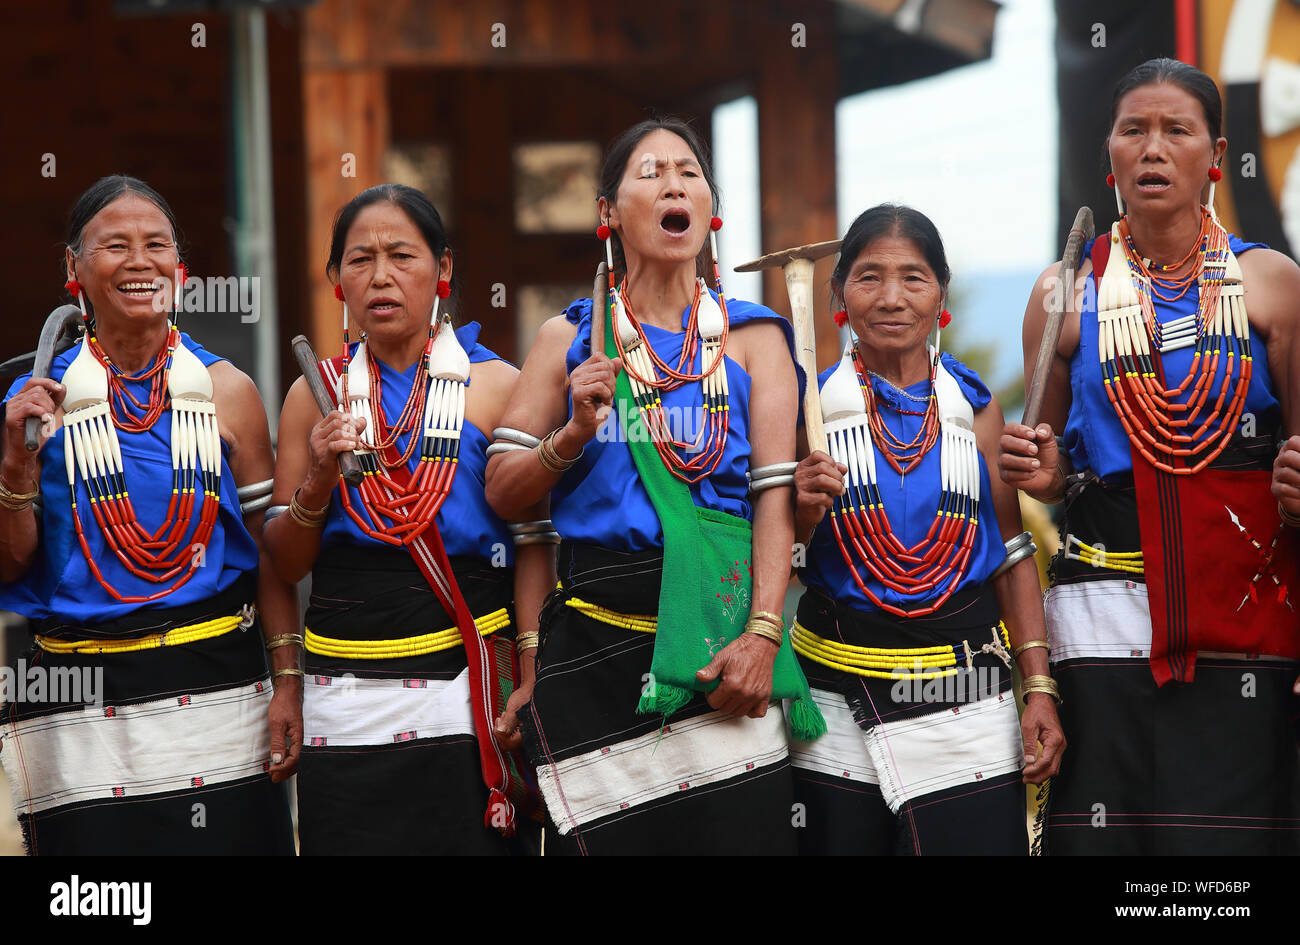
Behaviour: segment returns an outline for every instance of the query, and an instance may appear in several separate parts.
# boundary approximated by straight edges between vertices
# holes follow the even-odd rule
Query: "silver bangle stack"
[[[548,519],[527,522],[507,523],[513,538],[515,546],[538,544],[559,544],[562,538],[554,528],[552,521]]]
[[[520,450],[534,450],[540,445],[540,439],[529,434],[512,428],[501,427],[493,430],[493,443],[487,447],[486,454],[489,458],[493,455]]]
[[[762,466],[747,473],[750,494],[756,494],[772,488],[792,485],[794,481],[794,473],[797,466],[796,462],[792,461]]]
[[[1031,532],[1026,531],[1016,536],[1005,544],[1006,552],[1006,558],[995,570],[990,576],[990,579],[996,578],[1026,558],[1033,557],[1037,551]]]
[[[242,515],[246,517],[269,506],[271,501],[271,496],[274,480],[270,479],[240,487],[237,492]]]

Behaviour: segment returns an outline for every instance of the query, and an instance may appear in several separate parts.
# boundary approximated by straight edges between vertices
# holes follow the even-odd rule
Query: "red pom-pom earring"
[[[839,310],[832,314],[834,322],[838,327],[843,328],[848,324],[848,316],[846,310]]]
[[[84,291],[80,282],[75,279],[71,279],[65,283],[65,287],[68,292],[76,298],[83,317],[83,325],[89,333],[89,316],[87,311]]]
[[[1109,173],[1106,178],[1106,183],[1108,187],[1114,188],[1116,183],[1114,173]]]
[[[429,345],[432,345],[436,334],[439,329],[439,309],[441,300],[448,298],[450,294],[450,283],[446,280],[439,279],[436,284],[435,298],[431,313],[429,327]]]
[[[188,273],[184,262],[178,262],[175,272],[175,280],[172,287],[172,323],[177,324],[182,307],[182,300]]]
[[[334,294],[336,299],[342,303],[342,323],[343,345],[342,355],[345,368],[343,375],[342,391],[345,393],[339,402],[346,405],[346,366],[350,361],[350,346],[349,319],[348,307],[340,284],[334,285]]]
[[[722,228],[723,222],[719,216],[712,215],[709,222],[709,233],[708,237],[716,290],[721,301],[723,295],[723,291],[718,260],[718,252],[716,240],[716,233]],[[724,318],[726,317],[725,300],[722,301]]]
[[[1212,214],[1215,201],[1215,184],[1221,180],[1223,175],[1221,169],[1217,166],[1212,165],[1208,170],[1207,175],[1209,181],[1208,190],[1208,197],[1206,205]]]
[[[604,243],[607,267],[609,272],[610,284],[611,290],[613,286],[614,266],[612,247],[612,232],[609,226],[605,223],[601,223],[597,228],[596,233],[597,237]]]
[[[938,324],[941,329],[946,328],[951,323],[952,317],[949,311],[943,308],[938,318]]]

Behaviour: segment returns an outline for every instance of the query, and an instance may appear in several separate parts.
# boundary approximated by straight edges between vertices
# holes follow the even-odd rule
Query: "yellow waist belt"
[[[625,614],[570,596],[564,601],[565,605],[574,609],[594,620],[613,626],[645,633],[655,633],[657,628],[657,617],[653,615],[639,615]]]
[[[984,644],[977,648],[964,641],[960,647],[955,645],[892,649],[854,646],[824,639],[795,621],[791,629],[791,641],[795,651],[806,658],[829,668],[869,678],[927,680],[954,675],[960,670],[970,667],[973,656],[983,652],[997,652],[993,644]],[[995,637],[1006,651],[1011,646],[1005,626],[1000,623]]]
[[[386,659],[416,656],[439,652],[462,645],[461,631],[457,626],[443,630],[412,637],[384,640],[348,640],[321,636],[305,628],[305,647],[308,652],[322,656],[356,659]],[[510,625],[508,609],[503,608],[475,619],[475,624],[481,636],[487,636]]]
[[[164,632],[126,640],[63,640],[37,635],[35,639],[39,649],[53,653],[103,654],[131,652],[191,643],[220,636],[237,628],[246,618],[240,614],[216,618],[204,622],[175,628]]]
[[[1064,558],[1078,561],[1093,567],[1137,575],[1144,575],[1144,560],[1142,551],[1130,552],[1117,552],[1093,546],[1082,541],[1071,534],[1067,534],[1063,554]]]

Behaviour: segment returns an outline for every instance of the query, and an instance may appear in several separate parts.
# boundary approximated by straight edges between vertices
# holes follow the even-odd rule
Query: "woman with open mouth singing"
[[[524,720],[525,740],[550,814],[547,853],[787,853],[795,850],[784,714],[773,698],[792,698],[788,722],[806,738],[822,725],[783,631],[782,603],[790,569],[793,522],[790,493],[798,388],[788,323],[768,309],[723,295],[712,235],[721,224],[708,156],[693,129],[678,120],[648,120],[629,129],[612,144],[601,172],[597,204],[608,272],[593,301],[582,298],[542,327],[496,439],[511,448],[491,459],[488,498],[503,516],[550,495],[554,524],[561,537],[559,587],[542,616],[537,685]]]

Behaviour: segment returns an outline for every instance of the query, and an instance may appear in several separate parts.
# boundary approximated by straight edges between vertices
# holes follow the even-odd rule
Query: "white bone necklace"
[[[966,574],[978,526],[981,480],[973,410],[958,384],[939,359],[936,349],[929,348],[932,373],[932,402],[922,426],[923,435],[929,426],[931,409],[937,414],[939,436],[934,439],[919,435],[905,464],[890,460],[900,474],[915,467],[936,441],[939,445],[941,490],[933,522],[923,540],[907,547],[894,533],[877,483],[876,450],[889,457],[900,440],[887,431],[852,343],[848,344],[838,366],[822,387],[821,399],[830,456],[848,467],[845,492],[835,500],[830,519],[841,554],[861,592],[878,608],[900,617],[919,617],[933,613],[946,602]],[[925,595],[926,605],[912,610],[888,603],[870,587],[859,566],[884,587],[908,596]]]
[[[365,478],[357,489],[362,509],[357,510],[346,483],[339,483],[346,514],[370,537],[390,545],[409,545],[432,526],[454,480],[465,413],[466,386],[470,370],[469,358],[457,338],[449,316],[440,318],[425,350],[424,370],[417,370],[400,422],[389,428],[384,417],[377,366],[372,364],[365,340],[359,343],[346,368],[345,402],[339,408],[365,423],[357,456]],[[418,438],[413,428],[407,448],[399,454],[395,446],[398,434],[412,427],[422,405],[423,419],[419,463],[412,474],[406,466]]]
[[[211,538],[219,513],[222,454],[209,371],[184,344],[175,325],[169,325],[167,341],[150,369],[135,377],[126,376],[111,363],[90,331],[61,381],[66,389],[63,421],[65,462],[72,502],[72,515],[79,545],[93,575],[115,600],[125,603],[147,603],[167,596],[186,583],[204,561],[203,553]],[[164,522],[152,533],[140,524],[132,504],[117,431],[140,433],[151,429],[169,404],[171,417],[172,494]],[[149,595],[123,595],[103,574],[88,543],[78,505],[78,480],[84,484],[96,525],[116,558],[132,575],[154,584],[173,583]],[[150,400],[144,405],[131,394],[125,383],[151,380]],[[134,417],[127,402],[144,413]],[[196,516],[196,496],[203,494]]]

